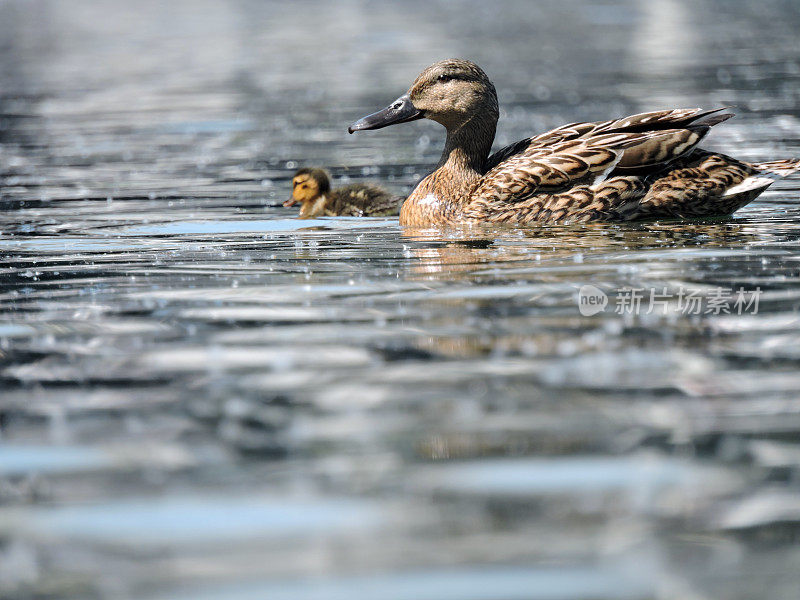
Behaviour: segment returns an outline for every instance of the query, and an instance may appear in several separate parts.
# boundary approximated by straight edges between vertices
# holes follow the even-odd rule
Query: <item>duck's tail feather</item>
[[[721,198],[729,208],[727,212],[732,212],[747,205],[773,184],[775,179],[756,175],[752,175],[735,185],[726,189]]]
[[[750,175],[735,185],[726,189],[723,198],[729,202],[734,203],[740,207],[745,205],[757,197],[777,180],[788,176],[800,170],[800,160],[792,159],[785,159],[776,161],[757,163],[751,165],[756,172]]]
[[[767,162],[753,163],[752,166],[759,171],[761,176],[774,180],[787,177],[796,172],[800,171],[800,160],[796,159],[785,159]]]
[[[691,128],[700,126],[711,127],[727,120],[735,116],[730,107],[721,108],[704,111],[696,115],[694,115],[686,126]]]

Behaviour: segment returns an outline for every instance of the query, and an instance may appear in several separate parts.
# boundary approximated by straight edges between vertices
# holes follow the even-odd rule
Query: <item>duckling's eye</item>
[[[442,74],[437,77],[437,81],[440,82],[447,82],[453,79],[453,77],[449,75],[446,75]]]

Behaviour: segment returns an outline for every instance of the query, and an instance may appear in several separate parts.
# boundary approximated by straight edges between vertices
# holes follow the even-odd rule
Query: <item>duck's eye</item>
[[[437,81],[440,82],[447,82],[453,79],[453,77],[449,75],[443,75],[445,74],[437,76]]]

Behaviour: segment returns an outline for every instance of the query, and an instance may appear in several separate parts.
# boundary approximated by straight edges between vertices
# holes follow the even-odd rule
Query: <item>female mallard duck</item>
[[[325,170],[314,168],[302,168],[293,175],[293,189],[292,198],[284,202],[283,206],[288,207],[292,206],[297,202],[301,202],[300,218],[308,218],[322,216],[384,216],[397,215],[403,198],[394,196],[377,186],[370,184],[351,184],[331,191],[329,176]]]
[[[701,217],[730,214],[753,200],[775,180],[800,168],[800,161],[790,160],[750,164],[696,148],[710,128],[733,115],[723,110],[679,109],[645,113],[611,121],[570,124],[508,146],[489,156],[498,118],[498,104],[495,88],[481,69],[469,60],[449,59],[430,66],[417,77],[408,92],[386,108],[354,123],[348,131],[374,129],[423,118],[435,120],[447,128],[446,146],[436,169],[421,181],[401,208],[400,224],[418,226],[466,222],[507,222],[518,223]]]

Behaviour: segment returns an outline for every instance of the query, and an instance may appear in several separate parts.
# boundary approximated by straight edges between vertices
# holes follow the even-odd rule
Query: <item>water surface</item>
[[[707,145],[745,159],[769,160],[800,155],[800,13],[796,2],[498,2],[157,2],[5,0],[0,12],[0,598],[179,598],[518,599],[796,599],[800,581],[800,374],[800,182],[779,183],[733,218],[700,222],[407,230],[394,219],[298,219],[281,205],[298,165],[326,165],[337,182],[376,181],[405,194],[438,158],[444,133],[427,121],[348,137],[346,125],[401,95],[421,67],[451,55],[479,62],[496,82],[502,107],[497,146],[557,125],[673,106],[736,106],[737,116],[709,136]],[[588,284],[608,295],[606,310],[582,316],[579,290]],[[759,292],[757,308],[734,305],[739,290]],[[642,290],[642,309],[625,311],[625,290]],[[678,299],[689,292],[699,299],[699,311],[686,310]]]

